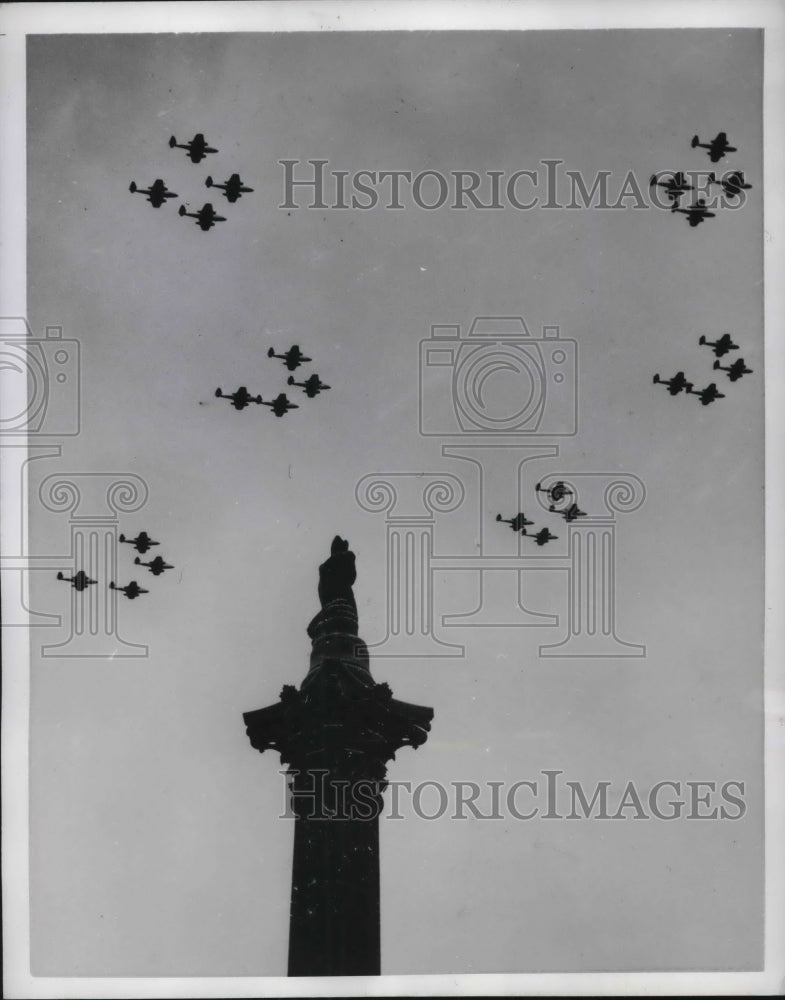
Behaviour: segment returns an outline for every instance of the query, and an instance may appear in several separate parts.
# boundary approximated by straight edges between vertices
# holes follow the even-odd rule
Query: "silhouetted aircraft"
[[[708,175],[711,182],[720,184],[727,195],[734,197],[739,195],[741,191],[751,189],[752,185],[745,183],[744,174],[740,171],[735,171],[726,177],[718,178],[713,172]]]
[[[76,591],[81,592],[87,589],[89,585],[97,584],[97,581],[90,579],[84,571],[80,569],[72,578],[66,578],[62,572],[57,572],[57,580],[69,582]]]
[[[139,557],[134,558],[134,564],[148,567],[153,575],[158,576],[162,574],[165,570],[174,568],[174,566],[167,564],[162,556],[156,556],[152,561],[145,563],[141,561]]]
[[[112,581],[109,585],[110,589],[115,590],[122,591],[128,599],[132,600],[143,594],[149,593],[149,591],[140,587],[136,581],[131,581],[127,586],[118,586]]]
[[[304,356],[300,350],[299,345],[293,345],[289,350],[282,354],[277,354],[272,346],[268,351],[268,357],[272,358],[274,357],[283,360],[286,367],[292,372],[303,363],[309,362],[313,359]]]
[[[677,172],[667,179],[658,180],[656,174],[651,176],[650,181],[650,186],[659,186],[664,189],[668,198],[673,202],[678,202],[679,198],[687,191],[692,190],[692,185],[688,184],[683,172]]]
[[[738,349],[738,345],[734,344],[730,334],[725,333],[715,342],[709,342],[704,335],[699,338],[699,345],[711,346],[715,355],[719,358],[723,356],[731,350]]]
[[[510,519],[506,519],[502,518],[501,514],[497,514],[496,521],[509,524],[511,529],[516,532],[520,531],[527,526],[531,526],[534,522],[528,520],[522,511]]]
[[[687,208],[679,208],[675,202],[671,209],[671,212],[678,212],[686,215],[690,226],[696,227],[707,218],[715,217],[715,213],[709,212],[705,205],[705,199],[699,199],[694,206],[693,204]]]
[[[568,489],[563,481],[559,481],[547,488],[542,487],[541,483],[537,483],[535,489],[538,492],[544,492],[552,502],[558,502],[568,495],[572,495],[572,491]]]
[[[743,375],[752,373],[752,370],[746,367],[743,358],[739,358],[729,366],[722,366],[717,359],[712,366],[716,370],[721,370],[726,371],[731,382],[735,382],[744,376]]]
[[[559,511],[554,505],[549,505],[549,512],[557,513],[564,517],[566,522],[571,522],[579,517],[586,516],[586,513],[582,511],[578,508],[577,504],[573,503],[569,507]]]
[[[220,388],[216,389],[215,396],[219,398],[223,398],[231,400],[233,406],[239,411],[243,409],[251,403],[262,404],[262,399],[261,395],[253,396],[250,394],[245,386],[240,386],[234,393],[228,394],[224,394]]]
[[[711,162],[717,162],[729,152],[734,152],[738,149],[729,145],[727,141],[727,136],[725,132],[720,132],[717,136],[708,143],[701,143],[698,135],[694,135],[691,144],[692,148],[699,147],[707,149]]]
[[[194,218],[201,229],[206,232],[210,230],[217,222],[226,221],[226,218],[218,215],[214,211],[212,204],[206,203],[197,213],[187,212],[185,205],[180,206],[178,214],[181,216],[186,216]]]
[[[658,374],[654,374],[653,381],[656,384],[662,384],[667,386],[668,390],[671,395],[676,395],[682,391],[693,388],[693,383],[687,381],[683,371],[678,371],[675,376],[668,380],[662,380]]]
[[[273,401],[267,401],[261,400],[262,404],[271,407],[272,411],[276,417],[281,417],[285,415],[288,410],[292,409],[299,408],[297,404],[289,402],[285,393],[281,393]]]
[[[170,148],[181,148],[188,151],[188,156],[194,164],[198,164],[207,154],[218,153],[217,149],[208,146],[203,133],[197,133],[192,140],[184,144],[177,143],[176,138],[171,136],[169,142]]]
[[[207,177],[205,183],[208,188],[214,187],[223,190],[224,195],[230,203],[234,203],[241,197],[243,193],[252,193],[254,189],[243,185],[239,174],[236,173],[231,175],[228,181],[222,184],[214,182],[211,176]]]
[[[119,542],[130,544],[141,554],[145,554],[151,546],[159,545],[160,543],[151,539],[149,535],[143,530],[135,539],[127,539],[124,534],[119,534]]]
[[[712,383],[704,389],[695,391],[691,389],[686,390],[687,393],[699,396],[702,405],[707,405],[719,398],[725,398],[723,394],[718,391],[715,383]]]
[[[164,204],[167,199],[177,198],[179,196],[167,188],[163,180],[157,178],[152,185],[147,189],[139,189],[135,183],[131,182],[129,189],[131,193],[139,193],[145,195],[154,208],[159,208]]]
[[[295,381],[294,376],[290,376],[287,380],[287,385],[301,387],[309,398],[313,398],[322,391],[329,390],[330,386],[321,382],[317,374],[313,374],[304,382],[299,382]]]
[[[538,546],[545,545],[548,541],[557,539],[559,537],[550,533],[549,529],[546,527],[533,535],[529,534],[526,529],[522,529],[521,534],[534,540]]]

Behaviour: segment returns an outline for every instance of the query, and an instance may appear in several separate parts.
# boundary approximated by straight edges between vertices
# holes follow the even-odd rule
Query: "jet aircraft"
[[[234,393],[228,394],[224,394],[220,388],[215,389],[215,397],[231,400],[233,407],[239,411],[252,403],[261,404],[262,400],[261,395],[253,396],[250,394],[245,386],[240,386]]]
[[[548,509],[550,512],[557,513],[564,517],[566,522],[571,522],[579,517],[586,516],[586,513],[582,511],[578,508],[577,504],[573,503],[568,507],[562,510],[558,510],[554,505],[550,505]]]
[[[287,385],[301,387],[309,398],[313,398],[322,391],[330,390],[330,386],[321,382],[317,374],[313,374],[304,382],[296,382],[294,376],[290,376],[287,380]]]
[[[686,390],[689,394],[693,394],[699,397],[702,405],[708,405],[717,399],[721,398],[725,398],[723,394],[718,391],[715,383],[712,383],[705,388],[697,391],[690,389]]]
[[[184,144],[178,143],[175,136],[171,136],[169,142],[170,148],[179,148],[187,150],[188,156],[194,164],[198,164],[208,154],[213,154],[218,152],[218,150],[207,145],[204,134],[198,132],[192,140]]]
[[[743,358],[739,358],[729,366],[722,366],[718,359],[713,363],[713,369],[726,371],[730,380],[733,383],[743,377],[743,375],[752,373],[752,370],[746,367]]]
[[[535,534],[529,534],[526,529],[522,529],[521,534],[534,540],[538,546],[544,546],[548,541],[557,539],[559,537],[550,533],[549,529],[545,527]]]
[[[280,393],[273,401],[267,401],[261,400],[262,404],[271,407],[272,411],[276,417],[281,417],[285,415],[288,410],[292,409],[299,408],[297,404],[290,403],[284,393]]]
[[[174,568],[174,566],[167,564],[162,556],[159,555],[149,562],[143,563],[139,557],[135,557],[134,564],[148,567],[153,575],[158,576],[162,574],[165,570]]]
[[[97,581],[90,579],[84,571],[80,570],[71,578],[65,577],[61,571],[56,574],[59,581],[64,581],[68,582],[72,585],[73,589],[79,592],[85,591],[89,586],[97,583]]]
[[[670,394],[674,396],[681,392],[693,388],[693,383],[687,381],[683,371],[679,371],[670,380],[664,380],[660,378],[659,374],[655,374],[653,378],[653,383],[666,385]]]
[[[151,539],[149,535],[143,530],[135,539],[127,539],[124,534],[119,534],[119,542],[130,544],[141,554],[145,554],[151,546],[159,545],[160,543]]]
[[[211,176],[207,177],[205,183],[208,188],[214,187],[222,190],[226,198],[230,203],[234,203],[245,193],[252,193],[254,189],[243,185],[239,174],[235,173],[224,183],[216,183]]]
[[[157,178],[152,185],[147,189],[142,189],[138,188],[135,182],[131,182],[128,190],[132,193],[139,193],[145,195],[154,208],[158,208],[165,204],[167,199],[178,198],[177,194],[169,190],[163,180]]]
[[[303,355],[298,345],[293,345],[290,349],[282,354],[277,354],[273,347],[269,348],[267,356],[271,358],[275,357],[283,361],[288,370],[293,371],[302,364],[311,361],[312,359]]]
[[[197,213],[187,212],[185,205],[181,205],[178,212],[179,216],[186,216],[194,218],[201,229],[206,232],[208,231],[218,222],[226,221],[226,218],[216,214],[211,203],[206,203]]]
[[[727,195],[733,197],[740,195],[741,191],[751,189],[752,185],[745,183],[744,173],[740,171],[735,171],[729,175],[718,178],[713,172],[709,174],[709,178],[712,183],[720,184]]]
[[[725,132],[720,132],[717,136],[708,143],[701,143],[698,135],[694,135],[691,142],[692,148],[700,147],[707,149],[711,162],[716,163],[728,153],[737,151],[737,148],[729,145],[727,141],[727,136]]]
[[[534,524],[534,522],[527,519],[524,513],[520,512],[511,519],[506,519],[502,518],[501,514],[497,514],[496,519],[497,522],[507,523],[513,531],[517,532],[523,530],[526,526],[530,526]]]
[[[541,483],[537,483],[535,489],[538,492],[544,492],[551,502],[558,502],[568,495],[572,495],[572,491],[568,489],[563,481],[558,481],[550,487],[542,487]]]
[[[685,208],[679,208],[675,202],[671,208],[671,213],[678,212],[686,215],[688,222],[691,227],[696,227],[707,218],[715,217],[715,213],[709,211],[706,207],[704,199],[699,199],[695,204]]]
[[[710,346],[713,350],[714,354],[719,358],[723,356],[731,350],[737,350],[739,346],[734,344],[730,334],[724,333],[717,342],[708,342],[705,336],[699,337],[699,345]]]
[[[131,581],[128,585],[122,586],[115,585],[114,581],[111,581],[109,585],[110,589],[123,592],[127,598],[132,600],[143,594],[149,593],[149,591],[140,587],[136,581]]]
[[[675,173],[669,178],[658,179],[656,174],[652,175],[650,179],[650,186],[661,186],[665,191],[667,196],[672,202],[677,203],[684,192],[694,189],[691,185],[687,183],[684,173],[680,171]]]

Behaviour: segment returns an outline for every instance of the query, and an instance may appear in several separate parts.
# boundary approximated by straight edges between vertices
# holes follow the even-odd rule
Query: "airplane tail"
[[[659,384],[660,380],[660,376],[657,372],[653,377],[653,383],[655,384]]]
[[[496,521],[502,521],[502,517],[501,514],[497,514],[496,517]]]
[[[274,357],[275,355],[275,351],[273,347],[270,347],[267,353],[268,358],[269,357]]]
[[[205,183],[208,188],[211,188],[213,185],[213,180],[211,176],[207,176]]]
[[[215,396],[219,398],[222,396],[222,390],[218,387],[215,391]]]
[[[64,578],[64,576],[62,572],[58,572],[57,575],[57,579],[59,580],[63,580]]]
[[[713,369],[716,370],[720,368],[720,364],[719,360],[715,360],[715,361],[713,365]]]
[[[179,208],[178,213],[181,217],[186,215],[186,209],[185,205],[181,205]]]
[[[135,557],[134,562],[135,565],[140,565],[141,563],[141,561],[139,557]]]
[[[174,135],[172,135],[169,140],[169,144],[170,148],[174,148],[177,144],[176,139]]]
[[[120,542],[124,542],[127,540],[126,539],[125,535],[121,533],[119,536],[119,540]]]
[[[654,186],[657,182],[657,178],[656,174],[652,174],[649,182],[650,186]]]
[[[294,376],[290,376],[287,380],[287,385],[292,386],[295,382]]]
[[[705,335],[701,335],[699,339],[699,345],[704,345],[707,343]]]
[[[255,398],[256,403],[259,405],[263,404],[262,403],[262,396],[258,394]]]
[[[137,185],[132,181],[129,187],[129,191],[134,194],[137,190]]]
[[[109,586],[109,588],[113,590],[117,589],[115,585],[114,581],[110,581]]]
[[[696,133],[696,135],[694,135],[691,141],[691,147],[694,148],[698,146],[699,144],[699,137]]]

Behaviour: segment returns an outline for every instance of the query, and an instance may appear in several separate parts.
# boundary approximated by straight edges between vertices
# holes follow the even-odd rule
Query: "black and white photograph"
[[[0,333],[2,499],[4,996],[19,997],[780,993],[785,977],[783,531],[783,136],[785,7],[780,3],[291,3],[7,4],[0,12],[3,75]]]

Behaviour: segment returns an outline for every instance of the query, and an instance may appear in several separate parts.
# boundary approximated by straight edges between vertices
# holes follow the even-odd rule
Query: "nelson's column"
[[[345,540],[334,538],[330,557],[319,568],[319,611],[307,628],[312,644],[309,671],[299,688],[285,684],[277,704],[243,714],[251,745],[259,751],[276,750],[288,769],[295,821],[288,969],[289,976],[376,975],[381,973],[379,855],[378,823],[386,781],[386,766],[401,746],[417,747],[426,740],[434,710],[395,700],[387,683],[377,684],[370,675],[367,646],[358,636],[358,616],[352,586],[356,580],[355,557]]]

